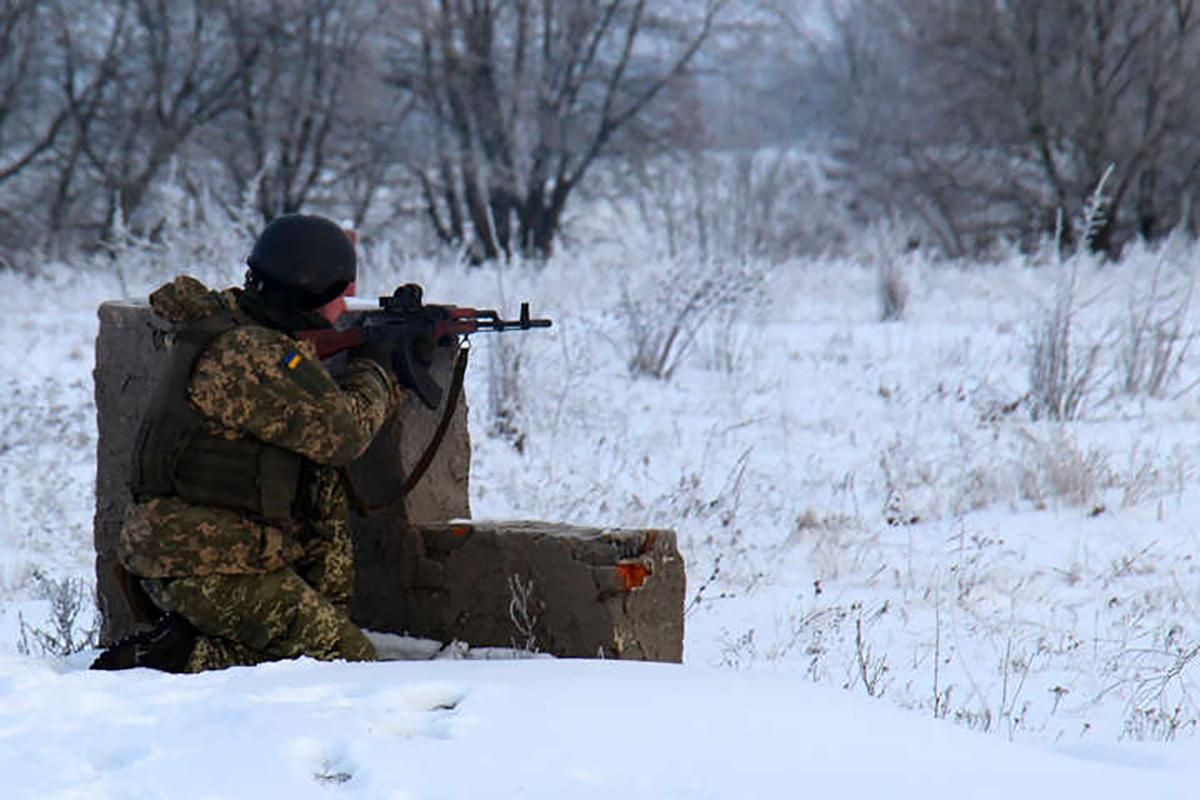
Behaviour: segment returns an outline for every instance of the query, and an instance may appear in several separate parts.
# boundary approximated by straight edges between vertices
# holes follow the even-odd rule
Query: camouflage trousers
[[[367,661],[377,657],[372,643],[348,617],[288,567],[262,575],[215,575],[142,580],[147,592],[158,607],[182,615],[200,632],[185,672],[198,672],[306,656],[324,660]]]

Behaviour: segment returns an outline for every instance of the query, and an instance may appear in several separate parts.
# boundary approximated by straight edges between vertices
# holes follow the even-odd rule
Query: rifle
[[[319,357],[323,359],[370,342],[383,341],[392,345],[393,369],[400,383],[413,390],[428,408],[437,409],[444,391],[429,373],[432,346],[449,342],[455,337],[481,332],[499,332],[551,327],[551,319],[537,319],[530,317],[529,302],[521,302],[519,319],[503,319],[496,310],[440,305],[423,304],[423,288],[412,283],[398,287],[391,296],[378,299],[381,310],[363,313],[352,326],[343,330],[325,329],[298,331],[298,337],[315,343]]]

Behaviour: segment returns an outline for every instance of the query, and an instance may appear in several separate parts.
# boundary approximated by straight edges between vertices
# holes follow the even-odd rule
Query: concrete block
[[[458,639],[475,646],[526,647],[563,657],[597,657],[678,662],[682,659],[685,572],[673,531],[597,529],[542,522],[460,522],[419,525],[407,532],[369,524],[356,535],[356,558],[360,583],[353,602],[354,617],[371,630],[408,634],[443,641]]]

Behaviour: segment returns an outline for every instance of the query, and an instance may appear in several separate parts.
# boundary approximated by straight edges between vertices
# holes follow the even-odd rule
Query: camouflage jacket
[[[188,504],[176,496],[158,497],[129,508],[119,540],[118,555],[124,567],[137,576],[154,578],[214,574],[257,574],[291,565],[316,588],[339,605],[348,600],[352,576],[347,493],[338,468],[345,467],[367,448],[394,405],[397,390],[392,375],[372,361],[353,359],[337,382],[321,363],[312,346],[266,324],[242,324],[217,336],[200,354],[188,384],[189,401],[202,417],[209,434],[229,439],[252,439],[297,453],[307,460],[299,488],[297,521],[283,526],[269,525],[228,509]],[[184,276],[156,290],[149,299],[156,313],[172,322],[184,323],[201,319],[225,308],[245,311],[248,298],[235,289],[218,294],[209,291],[197,280]]]

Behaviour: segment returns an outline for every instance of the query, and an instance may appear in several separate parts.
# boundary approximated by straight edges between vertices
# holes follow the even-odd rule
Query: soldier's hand
[[[392,353],[393,349],[391,344],[385,341],[369,341],[360,347],[354,356],[373,361],[390,374],[394,372]]]
[[[432,336],[422,335],[414,338],[411,343],[411,351],[418,362],[425,366],[430,366],[433,361],[437,344]]]
[[[397,382],[391,396],[392,407],[395,408],[405,404],[412,395],[412,392]]]

